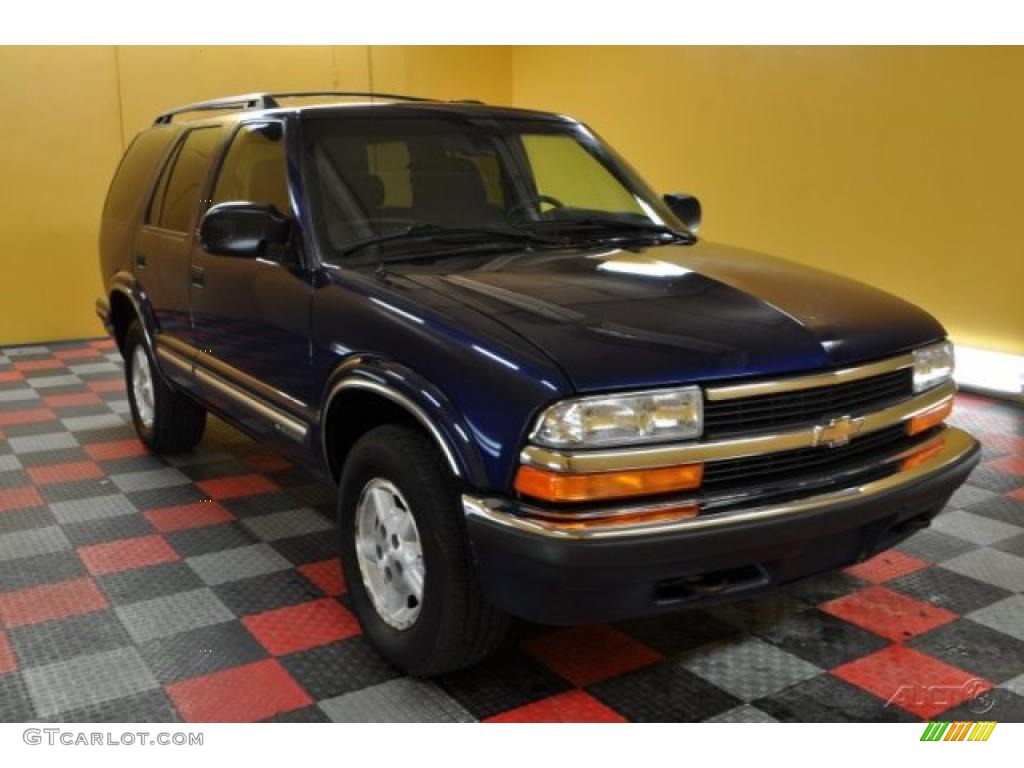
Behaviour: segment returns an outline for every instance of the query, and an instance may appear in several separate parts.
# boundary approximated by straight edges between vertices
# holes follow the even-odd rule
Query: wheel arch
[[[108,295],[109,307],[109,322],[116,344],[122,352],[126,335],[133,319],[139,319],[145,341],[151,352],[155,353],[154,334],[156,328],[155,317],[150,306],[148,297],[142,289],[135,277],[129,273],[119,272],[112,278]]]
[[[397,421],[403,421],[417,426],[434,442],[453,474],[469,486],[486,488],[487,476],[475,442],[454,405],[435,387],[409,369],[389,361],[360,359],[341,364],[329,381],[323,401],[320,439],[325,463],[331,476],[338,478],[348,452],[361,435],[376,426]]]

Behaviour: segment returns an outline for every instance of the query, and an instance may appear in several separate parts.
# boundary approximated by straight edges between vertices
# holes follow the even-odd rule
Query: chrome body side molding
[[[193,376],[197,382],[209,387],[267,423],[276,431],[296,442],[302,443],[306,440],[309,430],[308,422],[279,406],[282,401],[290,402],[293,408],[306,406],[286,394],[269,387],[261,382],[178,339],[160,334],[156,340],[156,353],[161,363],[173,368],[180,374]]]
[[[410,413],[430,434],[440,449],[455,476],[462,477],[462,472],[454,452],[442,433],[426,412],[415,402],[396,390],[376,381],[357,376],[348,376],[332,386],[326,398],[323,413],[327,414],[335,397],[344,390],[357,389],[372,392],[392,401]],[[327,442],[326,427],[327,418],[321,418],[321,443],[324,447],[326,465],[330,467],[330,457],[326,455]]]

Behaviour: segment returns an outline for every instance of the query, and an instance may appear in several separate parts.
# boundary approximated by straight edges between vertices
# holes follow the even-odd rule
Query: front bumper
[[[513,500],[463,496],[468,528],[483,589],[493,603],[512,614],[541,623],[564,625],[626,619],[742,598],[803,577],[853,564],[889,547],[923,527],[944,507],[950,495],[964,482],[979,460],[979,445],[967,432],[946,426],[917,450],[934,447],[925,461],[910,462],[904,454],[888,457],[889,472],[868,481],[766,504],[753,504],[683,519],[626,526],[584,528],[523,516]]]

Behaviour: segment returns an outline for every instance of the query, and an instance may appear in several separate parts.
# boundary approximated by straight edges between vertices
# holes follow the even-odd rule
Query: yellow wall
[[[515,103],[567,112],[587,122],[622,153],[660,190],[697,193],[704,205],[704,237],[775,253],[869,282],[919,303],[939,318],[958,342],[1024,354],[1024,99],[1019,98],[1024,69],[1024,48],[942,48],[522,47],[515,50],[513,82]]]
[[[338,89],[395,91],[445,98],[475,97],[498,103],[511,100],[511,48],[371,46],[247,47],[98,46],[94,47],[0,47],[0,99],[6,119],[0,144],[0,228],[0,345],[98,335],[103,332],[92,307],[101,290],[97,258],[98,222],[107,187],[126,144],[162,110],[189,102],[249,91]]]
[[[701,48],[313,46],[307,47],[0,47],[0,100],[7,116],[0,154],[0,344],[95,335],[102,332],[91,308],[100,288],[96,257],[97,228],[103,197],[124,145],[161,110],[186,102],[250,90],[366,88],[552,109],[580,117],[608,139],[659,189],[698,193],[705,205],[704,237],[781,254],[881,286],[919,303],[939,317],[960,342],[1024,354],[1024,241],[1017,232],[1024,174],[1024,103],[1018,93],[1024,69],[1022,48]]]

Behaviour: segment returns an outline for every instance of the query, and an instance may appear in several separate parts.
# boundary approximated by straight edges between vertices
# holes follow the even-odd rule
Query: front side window
[[[271,205],[280,213],[290,216],[291,208],[288,192],[283,134],[279,123],[263,123],[241,126],[234,137],[220,169],[212,198],[212,204],[227,202],[247,202]]]
[[[200,193],[207,176],[212,158],[220,141],[220,130],[217,126],[193,129],[185,137],[178,150],[166,181],[157,188],[158,201],[154,200],[149,213],[159,227],[180,232],[187,232],[194,213],[198,205]]]
[[[310,117],[305,131],[305,185],[311,198],[317,234],[328,260],[349,259],[365,262],[405,257],[424,247],[415,237],[435,233],[450,245],[454,236],[479,244],[487,239],[535,236],[562,243],[572,238],[593,240],[600,232],[670,231],[683,228],[658,197],[585,128],[573,123],[537,119],[449,117]]]

